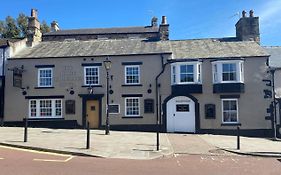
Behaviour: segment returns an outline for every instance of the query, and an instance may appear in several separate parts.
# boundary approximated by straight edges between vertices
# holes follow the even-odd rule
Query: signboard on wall
[[[13,86],[15,87],[22,88],[22,70],[21,70],[17,68],[13,69]]]

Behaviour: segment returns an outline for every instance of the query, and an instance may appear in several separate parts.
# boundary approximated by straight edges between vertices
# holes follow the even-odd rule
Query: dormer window
[[[201,84],[201,62],[179,62],[177,63],[173,63],[171,68],[172,80],[172,84]]]
[[[224,60],[222,61],[216,61],[212,62],[213,76],[213,82],[214,84],[221,83],[242,83],[244,82],[244,78],[243,65],[244,61],[242,60]]]

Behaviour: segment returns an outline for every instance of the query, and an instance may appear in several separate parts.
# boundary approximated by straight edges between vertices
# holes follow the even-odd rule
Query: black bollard
[[[237,150],[240,150],[240,128],[241,127],[237,126]]]
[[[157,151],[159,151],[159,120],[157,123]]]
[[[24,142],[27,142],[28,134],[28,119],[26,118],[24,118],[24,124],[25,122],[24,127]]]
[[[86,149],[90,149],[90,129],[89,122],[87,122],[87,138],[86,145]]]

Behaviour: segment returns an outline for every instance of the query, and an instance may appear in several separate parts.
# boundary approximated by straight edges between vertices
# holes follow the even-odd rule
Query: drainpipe
[[[1,110],[0,115],[0,125],[3,126],[4,110],[4,92],[5,78],[5,74],[4,76],[5,70],[4,72],[5,68],[5,53],[6,49],[4,46],[2,49],[2,59],[3,57],[2,64],[2,77],[1,82],[2,80],[1,85],[2,83],[1,88],[2,89],[0,89],[3,96],[1,98],[3,99],[0,99],[0,106]]]
[[[272,76],[272,85],[273,101],[273,113],[274,111],[273,116],[274,114],[273,119],[273,136],[274,138],[272,139],[277,140],[277,133],[276,128],[277,130],[276,123],[277,125],[276,116],[277,118],[276,103],[277,105],[275,94],[276,96],[275,89],[275,69],[271,69],[270,72]]]
[[[157,136],[157,151],[159,151],[159,140],[160,124],[159,108],[159,88],[158,81],[159,77],[163,74],[167,65],[172,63],[173,62],[169,62],[169,61],[164,64],[163,65],[164,61],[164,58],[162,54],[161,53],[162,68],[161,72],[157,75],[155,79],[156,85],[156,112],[156,123],[157,129],[156,127],[157,133],[156,132]]]

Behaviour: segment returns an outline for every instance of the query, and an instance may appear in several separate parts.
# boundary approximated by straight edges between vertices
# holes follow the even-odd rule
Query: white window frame
[[[221,99],[221,105],[222,119],[222,123],[225,124],[235,124],[239,123],[239,106],[238,99],[234,98],[227,98],[225,99]],[[224,119],[224,109],[223,102],[226,101],[236,101],[236,108],[237,106],[236,114],[237,116],[236,115],[237,121],[235,122],[225,122]]]
[[[242,60],[224,60],[220,61],[216,61],[212,62],[212,72],[213,82],[214,84],[219,83],[244,83],[244,61]],[[223,81],[223,64],[235,64],[236,66],[236,80],[230,81]],[[215,70],[215,66],[217,70],[216,72]]]
[[[85,86],[89,86],[94,85],[95,86],[96,85],[100,85],[100,73],[99,66],[85,66],[84,69],[84,84]],[[91,84],[87,83],[86,78],[86,70],[89,69],[93,69],[91,68],[97,69],[97,79],[98,79],[97,83],[93,84]]]
[[[202,62],[197,61],[195,62],[179,62],[171,64],[171,84],[173,85],[177,84],[181,85],[188,84],[202,84]],[[181,65],[192,65],[193,67],[193,80],[195,81],[189,82],[181,82],[180,77],[180,73],[181,75],[180,69]],[[175,70],[174,68],[175,66]]]
[[[138,97],[126,97],[125,100],[125,106],[124,104],[125,108],[125,116],[128,117],[136,117],[140,116],[140,98]],[[129,99],[138,99],[138,115],[130,115],[132,114],[128,115],[127,112],[127,100]]]
[[[140,70],[140,66],[138,65],[128,65],[124,67],[125,82],[126,85],[131,85],[140,84],[141,74]],[[138,68],[138,82],[136,83],[128,83],[127,80],[127,68]]]
[[[38,87],[53,87],[53,68],[38,68],[38,85],[37,83]],[[49,85],[41,85],[41,79],[40,74],[41,76],[41,71],[47,71],[50,70],[51,72],[51,77],[43,77],[46,78],[50,78],[51,80],[51,84]]]
[[[62,105],[63,100],[62,99],[30,99],[29,102],[28,110],[29,114],[29,118],[43,119],[46,118],[62,118],[63,114],[62,115],[63,111],[63,103]],[[52,115],[50,116],[41,116],[40,113],[40,101],[44,101],[42,100],[50,100],[51,102]],[[35,101],[36,103],[36,114],[35,116],[31,116],[31,101]],[[60,107],[61,111],[61,115],[56,115],[56,101],[58,101],[56,100],[61,101]]]
[[[113,113],[109,112],[109,114],[120,114],[120,104],[116,104],[112,103],[113,104],[109,104],[109,106],[112,105],[117,105],[118,107],[118,113]],[[107,111],[106,110],[106,112],[107,112]]]

